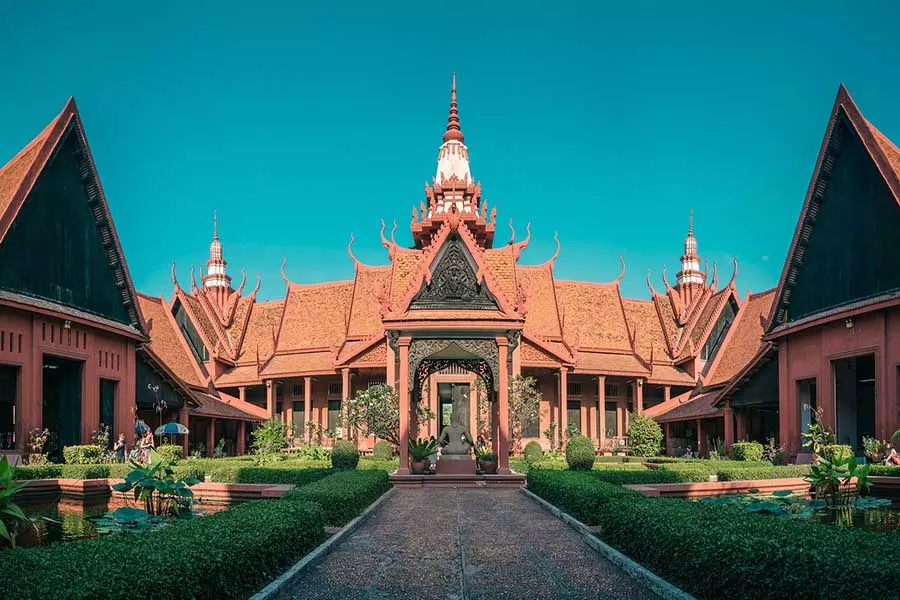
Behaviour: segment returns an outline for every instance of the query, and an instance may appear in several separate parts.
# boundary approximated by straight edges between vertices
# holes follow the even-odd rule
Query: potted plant
[[[496,474],[498,466],[497,454],[489,447],[485,446],[476,451],[476,462],[479,470],[485,474]]]
[[[413,474],[424,474],[427,466],[429,457],[435,452],[437,440],[420,438],[414,441],[409,441],[408,445],[409,453],[411,460],[411,469]]]
[[[866,455],[871,463],[878,463],[882,458],[881,450],[884,443],[873,437],[864,437],[862,439],[862,444]]]

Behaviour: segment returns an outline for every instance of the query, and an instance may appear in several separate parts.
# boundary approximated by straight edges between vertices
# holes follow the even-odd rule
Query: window
[[[202,363],[208,360],[208,351],[202,340],[180,301],[177,301],[173,311],[175,319],[191,350],[197,360]]]
[[[0,450],[15,448],[16,444],[15,434],[16,424],[17,367],[7,366],[0,366]]]
[[[111,380],[101,379],[100,384],[100,423],[107,426],[109,430],[109,441],[110,448],[118,434],[115,431],[114,410],[115,406],[116,382]]]
[[[367,388],[370,388],[375,386],[384,385],[387,383],[384,379],[369,379],[367,383]]]
[[[292,415],[293,420],[292,424],[293,432],[293,437],[304,437],[306,428],[305,417],[305,402],[301,401],[295,401],[292,403],[293,411]]]
[[[607,402],[605,405],[605,418],[606,434],[607,438],[619,436],[618,425],[618,421],[617,404]]]
[[[539,415],[535,415],[533,419],[529,419],[523,420],[522,424],[521,434],[523,438],[536,438],[540,436],[539,428],[540,426],[540,419]]]
[[[292,385],[292,396],[295,397],[299,397],[303,395],[302,385],[296,383]]]
[[[341,396],[341,383],[337,382],[328,384],[328,392],[327,392],[329,396]]]
[[[816,388],[816,378],[797,380],[797,394],[800,413],[800,430],[801,434],[806,432],[810,424],[815,423],[815,412],[817,407]]]
[[[605,385],[605,393],[606,397],[616,397],[620,395],[620,391],[618,382],[607,382]]]
[[[581,401],[567,401],[567,431],[574,431],[578,433],[582,433],[581,424]]]
[[[582,383],[575,381],[567,381],[567,394],[570,396],[582,396]]]
[[[341,426],[341,400],[328,400],[328,415],[327,428],[329,431],[336,432],[337,428]]]
[[[732,297],[722,310],[701,351],[700,359],[707,360],[712,360],[715,356],[737,313],[737,307]]]

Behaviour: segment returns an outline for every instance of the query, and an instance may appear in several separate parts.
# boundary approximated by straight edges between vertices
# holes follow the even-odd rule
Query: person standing
[[[120,433],[116,442],[113,448],[114,453],[115,457],[117,463],[125,463],[126,447],[126,439],[124,433]]]

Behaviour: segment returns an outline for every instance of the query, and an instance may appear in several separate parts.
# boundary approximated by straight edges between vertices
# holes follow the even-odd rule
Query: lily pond
[[[227,508],[223,506],[194,504],[193,513],[177,517],[165,517],[149,516],[145,511],[131,506],[121,497],[113,497],[105,502],[90,504],[62,499],[51,503],[27,504],[22,507],[27,516],[33,519],[34,527],[24,529],[18,536],[17,545],[23,547],[47,546],[52,543],[95,538],[111,533],[123,531],[141,531],[153,529]]]
[[[755,512],[849,528],[856,528],[873,531],[900,531],[900,507],[892,505],[891,500],[887,499],[867,497],[857,497],[839,506],[828,505],[825,501],[806,498],[795,494],[789,490],[777,491],[769,495],[762,495],[751,489],[746,493],[729,494],[716,497],[707,497],[697,500],[703,504],[738,506],[749,512]]]

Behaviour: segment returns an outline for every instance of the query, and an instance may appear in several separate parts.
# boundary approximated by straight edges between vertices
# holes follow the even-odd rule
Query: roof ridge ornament
[[[257,274],[257,281],[255,286],[253,290],[250,295],[254,297],[255,297],[260,287],[261,283],[261,274],[259,271]]]
[[[615,279],[616,284],[617,283],[621,282],[625,274],[626,270],[626,266],[622,255],[619,255],[619,261],[621,265],[621,271]],[[648,278],[649,276],[649,270],[648,272]]]
[[[176,269],[176,264],[174,260],[173,259],[171,266],[171,276],[172,282],[176,289],[180,289],[180,286],[177,280]]]
[[[731,278],[729,282],[728,287],[734,288],[735,286],[736,277],[738,273],[738,262],[736,256],[733,256],[733,272]]]
[[[456,75],[454,71],[452,75],[451,96],[447,127],[442,141],[446,142],[454,140],[464,144],[464,136],[461,129],[458,112],[458,108],[456,86]]]
[[[511,236],[509,241],[508,242],[509,246],[515,243],[516,232],[513,226],[513,220],[511,216],[508,223],[508,227],[511,233]]]
[[[652,269],[648,268],[647,273],[646,281],[652,297],[657,296],[658,294],[654,287],[652,283],[651,275]]]
[[[561,246],[558,235],[558,231],[554,231],[554,240],[556,244],[556,249],[554,253],[549,260],[544,263],[544,265],[548,265],[552,269],[559,255],[561,250]]]
[[[290,287],[291,283],[286,274],[285,268],[286,266],[286,256],[283,256],[283,260],[281,266],[281,271],[280,269],[281,276],[284,282]]]

